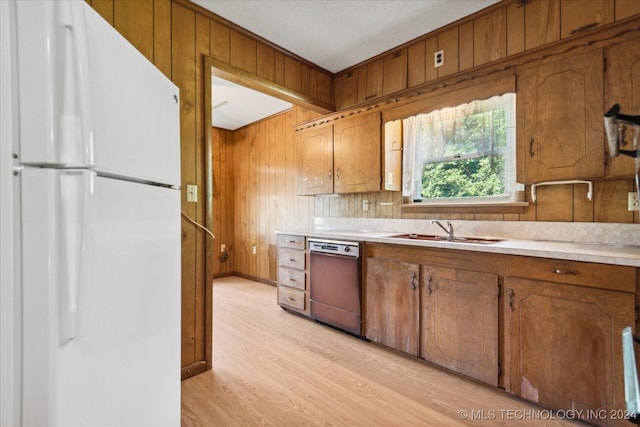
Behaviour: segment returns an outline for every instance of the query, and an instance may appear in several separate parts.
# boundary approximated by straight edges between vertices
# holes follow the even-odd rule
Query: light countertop
[[[378,231],[363,229],[335,229],[323,227],[316,227],[308,230],[280,230],[275,233],[282,234],[298,235],[316,238],[392,244],[400,244],[423,247],[463,250],[558,259],[640,267],[640,246],[625,244],[573,242],[546,240],[513,239],[506,237],[497,237],[500,241],[493,243],[473,243],[441,241],[394,238],[392,236],[416,231],[399,230],[395,232],[391,231]],[[484,235],[472,235],[455,232],[455,236],[472,237],[495,237]],[[436,233],[420,233],[444,235],[444,232]]]

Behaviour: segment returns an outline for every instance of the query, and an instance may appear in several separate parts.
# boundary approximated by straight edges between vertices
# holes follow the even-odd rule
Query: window
[[[403,196],[409,197],[415,202],[506,202],[515,200],[517,185],[515,181],[515,94],[509,93],[503,95],[418,115],[403,120],[404,151],[403,156]]]

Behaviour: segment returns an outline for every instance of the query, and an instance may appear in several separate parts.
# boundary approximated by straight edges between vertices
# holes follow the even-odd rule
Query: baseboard
[[[258,282],[269,285],[275,287],[277,286],[277,282],[270,280],[238,272],[225,272],[227,273],[214,274],[213,279],[228,277],[235,276]]]
[[[206,371],[207,370],[205,361],[199,361],[192,364],[185,366],[181,368],[181,381],[186,379],[194,376]]]

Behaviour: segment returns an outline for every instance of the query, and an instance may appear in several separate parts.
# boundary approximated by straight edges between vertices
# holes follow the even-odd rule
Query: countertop
[[[285,234],[327,239],[393,244],[473,251],[538,257],[629,266],[640,267],[640,246],[630,245],[534,240],[514,239],[500,237],[500,241],[493,243],[473,243],[409,239],[395,238],[390,236],[405,234],[407,230],[394,231],[386,231],[334,229],[315,228],[304,230],[277,230],[276,234]],[[481,237],[490,238],[493,236],[476,236],[462,235],[466,237]]]

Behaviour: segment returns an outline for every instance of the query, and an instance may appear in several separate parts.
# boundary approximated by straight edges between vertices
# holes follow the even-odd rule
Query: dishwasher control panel
[[[308,239],[308,251],[334,254],[338,255],[354,257],[359,257],[359,243],[355,242],[330,240],[320,240]]]

